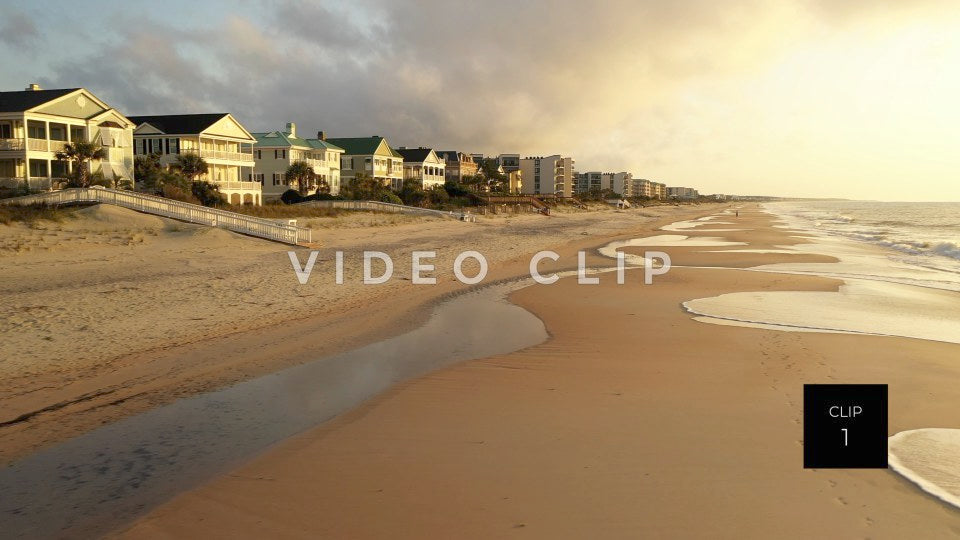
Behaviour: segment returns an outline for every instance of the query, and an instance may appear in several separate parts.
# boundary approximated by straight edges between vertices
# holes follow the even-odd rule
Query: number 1
[[[848,446],[848,432],[847,428],[842,428],[841,431],[843,431],[844,437],[844,446]]]

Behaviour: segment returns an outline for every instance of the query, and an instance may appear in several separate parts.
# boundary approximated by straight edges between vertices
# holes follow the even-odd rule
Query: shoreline
[[[797,536],[903,535],[950,536],[960,529],[960,513],[924,496],[891,471],[802,470],[801,391],[803,382],[885,382],[891,383],[891,432],[941,422],[960,424],[960,414],[948,406],[960,398],[960,392],[945,382],[944,372],[960,374],[949,362],[958,345],[903,338],[791,332],[703,324],[678,307],[682,300],[741,290],[837,291],[838,279],[677,267],[651,287],[577,286],[570,277],[550,286],[532,286],[513,293],[511,300],[542,318],[551,336],[546,343],[506,355],[463,363],[394,387],[335,420],[288,440],[231,473],[163,505],[118,536],[139,538],[219,532],[250,536],[271,531],[291,538],[309,533],[363,538],[445,536],[484,538],[509,536],[516,527],[536,537],[669,535],[681,530],[686,537],[770,535],[787,529]],[[717,266],[744,258],[745,254],[702,253],[703,248],[668,248],[676,265],[712,260]],[[770,227],[771,218],[744,217],[756,221],[755,246],[788,236]],[[679,509],[697,507],[702,517],[694,523],[681,517]],[[766,261],[802,260],[791,254],[763,254]],[[655,337],[631,345],[630,328]],[[744,504],[753,508],[750,520],[736,518]],[[703,233],[732,239],[750,232]]]

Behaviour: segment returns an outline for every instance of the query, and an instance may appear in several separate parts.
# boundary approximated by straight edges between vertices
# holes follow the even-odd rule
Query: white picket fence
[[[23,205],[40,204],[57,205],[81,203],[96,203],[111,204],[141,212],[170,218],[186,222],[222,228],[248,235],[295,245],[312,242],[312,233],[310,229],[275,220],[251,216],[130,191],[112,189],[96,186],[88,188],[73,188],[6,199],[0,199],[0,204],[16,204]]]

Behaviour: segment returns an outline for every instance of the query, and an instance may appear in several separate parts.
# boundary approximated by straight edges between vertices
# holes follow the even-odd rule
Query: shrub
[[[197,181],[192,184],[191,189],[192,195],[204,206],[213,207],[225,205],[225,197],[220,193],[219,188],[216,184],[204,181]]]
[[[297,190],[293,189],[289,189],[281,195],[280,200],[285,204],[295,204],[301,202],[305,199]]]
[[[379,200],[382,202],[398,204],[403,204],[403,202],[395,193],[387,191],[388,192],[383,192],[380,196]]]

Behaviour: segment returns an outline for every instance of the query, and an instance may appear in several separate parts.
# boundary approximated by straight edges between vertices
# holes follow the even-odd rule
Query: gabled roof
[[[404,162],[424,162],[430,154],[431,150],[430,148],[419,148],[413,149],[405,148],[403,149],[397,149],[397,151],[403,158]]]
[[[299,147],[337,151],[344,152],[344,149],[329,142],[319,139],[304,139],[293,136],[289,133],[281,131],[275,131],[266,133],[251,133],[256,138],[258,146],[271,147]]]
[[[71,88],[69,89],[32,90],[0,92],[0,112],[23,112],[81,89],[79,88]]]
[[[383,142],[389,151],[390,150],[392,157],[401,158],[403,157],[390,147],[383,137],[377,136],[371,137],[332,138],[330,138],[326,141],[341,148],[349,155],[374,155]]]
[[[207,129],[220,120],[225,117],[229,113],[207,113],[203,114],[161,115],[131,116],[127,117],[137,126],[147,123],[166,134],[198,134]]]

